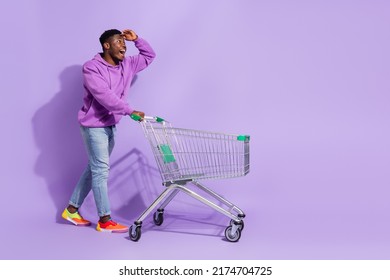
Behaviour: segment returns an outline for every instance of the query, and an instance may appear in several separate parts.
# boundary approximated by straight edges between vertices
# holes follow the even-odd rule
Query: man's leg
[[[62,216],[65,219],[76,225],[90,225],[91,223],[83,218],[79,213],[78,210],[84,201],[91,189],[92,179],[90,165],[88,165],[82,174],[70,198],[68,207],[63,211]],[[80,129],[82,134],[87,151],[89,144],[85,139],[85,134],[84,132],[85,128],[81,127]]]
[[[108,187],[109,163],[109,159],[115,144],[115,138],[116,126],[109,126],[111,127],[99,128],[90,128],[85,130],[85,138],[89,145],[89,162],[92,178],[92,190],[94,197],[99,217],[100,217],[97,227],[97,231],[118,232],[127,232],[128,228],[111,220],[110,202],[108,196]]]
[[[110,127],[106,128],[86,128],[84,127],[82,131],[84,140],[88,153],[88,165],[90,169],[91,179],[91,187],[94,197],[99,217],[109,216],[111,213],[107,187],[109,171],[109,157],[113,147],[110,147],[110,142],[112,135]]]

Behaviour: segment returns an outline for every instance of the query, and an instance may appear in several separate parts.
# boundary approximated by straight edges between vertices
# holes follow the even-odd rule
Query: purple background
[[[1,153],[2,157],[1,212],[1,259],[389,259],[390,255],[390,166],[389,131],[390,3],[384,0],[290,1],[286,0],[258,1],[174,1],[25,1],[9,1],[3,5],[1,19],[2,61],[1,90],[3,99]],[[151,43],[158,56],[150,68],[139,74],[130,94],[131,105],[149,114],[162,116],[180,127],[251,135],[251,173],[245,177],[204,182],[210,187],[234,202],[247,213],[245,229],[239,243],[227,243],[222,235],[229,219],[182,194],[166,209],[165,222],[161,227],[154,226],[150,217],[145,220],[141,240],[137,243],[131,242],[126,234],[101,234],[90,228],[79,228],[63,223],[59,217],[86,163],[86,158],[75,114],[81,105],[81,65],[101,49],[97,40],[103,30],[131,28]],[[162,189],[158,172],[148,144],[138,124],[124,118],[118,127],[117,145],[112,158],[110,187],[113,215],[120,222],[131,224]],[[93,199],[89,196],[81,211],[96,224],[97,217]],[[137,53],[132,44],[128,43],[129,53]]]

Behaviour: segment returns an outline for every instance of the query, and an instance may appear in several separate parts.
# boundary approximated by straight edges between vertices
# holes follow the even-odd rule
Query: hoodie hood
[[[94,60],[100,63],[101,63],[106,66],[112,68],[117,68],[121,66],[123,62],[121,60],[118,65],[112,65],[105,60],[104,59],[102,56],[103,53],[99,53],[95,55],[92,60]]]

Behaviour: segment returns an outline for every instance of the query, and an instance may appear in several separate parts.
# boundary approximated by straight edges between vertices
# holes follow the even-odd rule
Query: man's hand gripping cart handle
[[[143,118],[140,116],[136,114],[131,114],[130,117],[135,121],[142,122],[144,120],[158,122],[162,122],[166,121],[162,118],[155,116],[157,117],[148,116],[144,116]]]

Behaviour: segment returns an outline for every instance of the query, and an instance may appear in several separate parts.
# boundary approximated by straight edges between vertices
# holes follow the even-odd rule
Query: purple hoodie
[[[139,38],[134,42],[139,51],[138,55],[125,57],[125,59],[115,66],[108,63],[98,54],[91,60],[86,62],[83,66],[84,90],[83,106],[78,114],[79,123],[83,126],[88,127],[104,127],[117,124],[124,115],[132,114],[133,110],[127,102],[127,97],[131,82],[136,73],[144,69],[153,61],[155,54],[150,45],[143,38]]]

